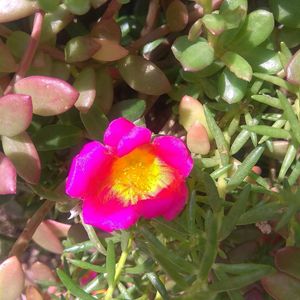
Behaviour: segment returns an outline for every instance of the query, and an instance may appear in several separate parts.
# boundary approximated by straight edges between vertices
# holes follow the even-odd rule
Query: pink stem
[[[25,76],[30,66],[37,49],[38,46],[41,33],[43,20],[44,16],[44,12],[38,10],[35,14],[32,31],[28,46],[24,55],[19,65],[19,68],[14,77],[10,83],[7,87],[4,93],[5,95],[11,92],[12,88],[15,83],[16,82],[21,79]]]

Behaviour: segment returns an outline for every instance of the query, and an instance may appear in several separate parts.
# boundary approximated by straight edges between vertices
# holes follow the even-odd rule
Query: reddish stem
[[[149,6],[145,24],[144,27],[141,32],[141,36],[144,36],[151,32],[155,26],[156,23],[159,10],[159,0],[151,0],[149,4]]]
[[[44,16],[44,12],[38,10],[35,14],[32,31],[28,46],[24,55],[20,63],[18,71],[16,72],[14,77],[6,89],[4,93],[5,95],[9,93],[12,89],[14,83],[23,78],[26,74],[29,68],[37,49],[41,33],[42,25]]]
[[[118,0],[112,0],[108,6],[102,17],[102,19],[109,19],[113,18],[116,13],[118,12],[122,5]]]

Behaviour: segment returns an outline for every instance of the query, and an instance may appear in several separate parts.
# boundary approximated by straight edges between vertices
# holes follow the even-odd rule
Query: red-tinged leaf
[[[91,36],[98,38],[109,40],[111,41],[120,42],[121,36],[121,31],[120,27],[117,23],[113,18],[109,18],[111,19],[102,19],[98,22],[94,24],[91,30]]]
[[[18,175],[28,182],[33,184],[37,184],[39,182],[41,170],[41,165],[39,156],[35,147],[31,139],[27,133],[25,132],[13,137],[8,137],[2,136],[2,145],[5,155],[11,160],[15,167]]]
[[[56,283],[56,279],[53,272],[52,271],[48,266],[38,261],[36,261],[36,262],[32,264],[30,268],[26,271],[26,275],[30,278],[29,279],[35,283],[43,282],[43,281]]]
[[[206,119],[203,108],[201,102],[194,98],[186,95],[186,96],[182,97],[182,99],[179,106],[179,123],[188,131],[195,122],[198,121],[205,127],[210,138],[211,138],[211,135],[207,124]]]
[[[8,47],[0,40],[0,72],[5,72],[9,73],[11,72],[15,72],[17,68],[17,65]],[[1,0],[0,2],[0,19],[1,17]]]
[[[183,30],[186,26],[188,22],[188,11],[186,5],[181,1],[179,0],[175,0],[171,2],[166,11],[166,20],[167,24],[170,29],[170,30],[175,32]]]
[[[10,136],[14,136],[26,130],[30,124],[32,119],[32,109],[33,111],[31,97],[27,95],[17,94],[10,94],[0,98],[0,135]]]
[[[68,41],[65,48],[65,58],[68,63],[80,62],[85,61],[92,57],[101,47],[100,41],[98,39],[92,38],[88,36],[77,36]]]
[[[16,192],[16,170],[13,164],[4,154],[0,152],[0,179],[1,177],[0,184],[0,195],[11,194],[15,194]]]
[[[88,111],[92,105],[95,99],[96,95],[96,77],[94,69],[87,67],[80,72],[74,83],[74,87],[80,92],[79,97],[75,104],[75,106],[79,111],[84,112],[84,113]]]
[[[101,48],[92,56],[94,60],[105,62],[109,62],[118,60],[125,57],[129,53],[127,49],[123,47],[117,42],[105,39],[99,39],[99,42],[101,46]]]
[[[60,114],[70,109],[75,103],[79,96],[79,92],[68,83],[60,79],[55,78],[51,77],[41,76],[31,76],[20,80],[15,84],[14,89],[16,93],[26,94],[31,96],[33,105],[33,113],[39,115],[44,116],[48,116]]]
[[[144,93],[148,95],[160,95],[169,92],[171,88],[169,81],[165,75],[156,65],[149,61],[139,56],[134,55],[130,55],[123,59],[119,63],[119,70],[123,78],[130,87],[135,90],[139,92]]]
[[[43,248],[50,252],[57,254],[61,254],[63,250],[63,246],[58,238],[44,221],[38,227],[33,236],[33,241]]]
[[[197,154],[205,155],[209,153],[210,149],[209,137],[205,128],[199,121],[196,121],[189,129],[187,133],[187,145],[190,151]]]
[[[264,288],[268,293],[270,295],[276,300],[286,300],[299,299],[300,291],[300,281],[292,277],[280,272],[277,272],[277,273],[264,277],[261,281]]]
[[[37,5],[35,1],[22,0],[15,1],[7,0],[1,0],[0,3],[0,23],[4,23],[14,21],[28,16],[32,14],[33,14],[37,7]]]
[[[286,70],[287,76],[287,80],[292,83],[298,85],[300,85],[300,50],[298,50],[293,56],[288,65],[287,66]]]
[[[283,248],[278,251],[277,252],[275,256],[275,264],[276,266],[279,270],[300,280],[300,248],[296,247],[286,247],[284,248]]]
[[[66,224],[49,219],[50,220],[45,220],[44,222],[48,227],[58,238],[65,237],[66,237],[69,230],[71,226],[72,225]]]
[[[25,276],[20,262],[16,256],[14,256],[5,260],[0,266],[0,299],[7,300],[15,300],[19,298],[21,294],[24,287]]]
[[[39,291],[34,287],[33,286],[29,286],[28,288],[27,286],[26,293],[26,300],[43,300],[43,298]]]

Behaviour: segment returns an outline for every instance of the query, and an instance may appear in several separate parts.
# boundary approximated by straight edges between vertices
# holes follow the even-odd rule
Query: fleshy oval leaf
[[[31,97],[27,95],[17,94],[9,94],[0,98],[0,135],[10,136],[14,136],[26,130],[30,124],[32,119],[32,110],[33,112]]]
[[[75,104],[75,106],[79,111],[83,112],[87,112],[93,104],[94,101],[96,96],[96,75],[94,69],[87,67],[80,72],[74,83],[74,87],[79,91],[79,97]]]
[[[82,62],[89,59],[90,58],[101,48],[101,45],[99,40],[88,36],[78,36],[69,40],[66,45],[65,50],[65,58],[68,63]]]
[[[26,288],[26,300],[43,300],[43,298],[39,291],[33,286],[30,286]]]
[[[183,30],[186,26],[188,22],[188,11],[186,6],[182,1],[178,0],[173,0],[169,5],[166,11],[166,22],[171,31],[176,32]]]
[[[1,177],[0,186],[0,195],[13,194],[17,193],[16,192],[16,170],[12,162],[1,152],[0,153],[0,179]]]
[[[286,69],[287,79],[290,82],[294,84],[300,85],[300,50],[298,50],[293,56],[289,63],[288,64]]]
[[[139,92],[144,93],[148,95],[160,95],[168,92],[171,88],[169,81],[165,75],[156,65],[151,62],[146,60],[139,56],[134,55],[130,55],[125,58],[119,62],[119,70],[123,78],[130,87],[135,90]]]
[[[109,73],[107,68],[99,68],[96,72],[96,97],[94,102],[98,104],[105,115],[106,114],[110,111],[113,102],[114,96],[113,80]]]
[[[248,52],[252,49],[259,45],[267,39],[273,30],[274,26],[274,19],[272,13],[265,10],[260,9],[252,12],[248,15],[244,23],[239,31],[230,47],[237,50],[237,51]]]
[[[41,165],[39,156],[33,143],[31,139],[27,133],[24,132],[14,137],[8,137],[2,136],[2,146],[5,154],[13,163],[16,169],[18,175],[28,182],[36,185],[39,181],[41,172]]]
[[[246,93],[247,87],[247,82],[236,77],[234,73],[233,73],[227,69],[225,69],[221,74],[219,78],[218,84],[218,88],[221,96],[223,100],[230,104],[235,103],[236,103],[242,100]]]
[[[7,0],[1,0],[0,3],[0,23],[4,23],[14,21],[28,16],[34,13],[34,12],[37,8],[36,2],[34,1],[22,0],[15,1]]]
[[[193,153],[204,155],[208,154],[210,150],[210,144],[208,135],[206,130],[204,126],[198,121],[196,121],[189,129],[187,133],[187,146],[189,150]]]
[[[264,288],[274,299],[279,300],[295,299],[299,298],[300,292],[300,281],[292,277],[280,272],[277,272],[273,274],[265,277],[261,279],[261,281]]]
[[[185,71],[192,71],[194,72],[199,71],[210,65],[214,59],[214,49],[210,46],[206,40],[202,38],[198,38],[194,41],[190,41],[187,36],[182,36],[177,38],[173,44],[172,47],[173,54],[183,67]]]
[[[117,23],[113,18],[109,19],[101,19],[99,22],[95,23],[91,29],[91,36],[102,39],[104,39],[117,42],[119,43],[121,38],[121,31],[120,27]]]
[[[17,64],[16,64],[15,60],[6,44],[4,44],[0,39],[0,72],[8,73],[13,72],[15,72],[17,68]],[[0,5],[1,7],[1,3]]]
[[[300,248],[296,247],[286,247],[277,251],[276,255],[275,256],[275,264],[276,266],[279,270],[300,280]]]
[[[102,39],[98,41],[101,46],[100,48],[92,57],[92,58],[98,61],[106,62],[110,62],[118,60],[123,58],[129,54],[128,50],[123,47],[118,43],[117,42],[105,39]]]
[[[288,27],[295,28],[300,28],[300,21],[299,17],[300,13],[300,6],[298,1],[276,0],[270,0],[269,2],[272,11],[276,20],[280,23]]]
[[[26,271],[26,275],[35,283],[40,283],[38,282],[46,281],[50,283],[52,282],[55,283],[56,281],[55,277],[51,269],[45,264],[41,262],[37,261],[36,262],[32,264],[30,268]]]
[[[206,14],[202,19],[205,26],[210,33],[216,36],[220,35],[226,28],[226,24],[224,19],[223,16],[216,14]]]
[[[212,136],[208,128],[208,127],[202,104],[196,99],[190,96],[185,95],[187,96],[182,97],[182,99],[179,106],[179,123],[184,127],[186,131],[189,131],[192,126],[197,122],[200,122],[205,128],[206,129],[209,136],[211,138]]]
[[[241,56],[238,54],[233,52],[228,51],[220,58],[233,74],[234,73],[238,78],[248,81],[251,81],[252,77],[252,69],[248,62]]]
[[[45,222],[42,222],[38,227],[34,234],[32,238],[34,242],[46,250],[56,254],[61,254],[63,250],[62,244],[58,238]]]
[[[18,299],[21,295],[22,291],[24,287],[25,280],[25,276],[20,262],[16,256],[12,256],[4,261],[0,266],[0,299],[10,300],[14,300]]]
[[[70,109],[75,103],[79,96],[78,91],[65,81],[56,78],[44,76],[32,76],[21,79],[15,83],[14,87],[14,92],[21,94],[26,94],[31,96],[33,105],[33,113],[38,115],[45,116],[50,116],[60,114]]]

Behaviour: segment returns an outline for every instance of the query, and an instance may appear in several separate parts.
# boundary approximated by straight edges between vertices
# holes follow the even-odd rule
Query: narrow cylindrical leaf
[[[1,177],[0,186],[0,195],[13,194],[17,193],[16,192],[16,170],[12,162],[1,152],[0,153],[0,179]]]
[[[112,240],[109,240],[108,243],[106,259],[106,266],[107,278],[109,286],[113,285],[114,280],[115,276],[115,267],[116,263],[115,254],[115,248],[114,244]]]
[[[222,224],[220,235],[219,239],[221,240],[226,239],[233,230],[237,223],[241,215],[245,212],[248,202],[249,195],[251,189],[249,185],[247,185],[237,199],[228,213],[224,218]]]
[[[38,153],[37,153],[36,149],[29,136],[26,132],[25,132],[13,137],[8,137],[2,136],[2,144],[4,152],[8,158],[12,161],[16,169],[18,175],[22,177],[26,181],[33,184],[37,184],[40,178],[41,169],[41,165]]]
[[[30,95],[32,99],[33,107],[33,113],[43,116],[47,116],[56,115],[64,112],[71,108],[77,100],[79,95],[78,91],[73,88],[70,84],[62,80],[55,78],[43,76],[31,76],[20,80],[14,85],[14,89],[16,93]]]
[[[207,106],[204,106],[204,110],[207,122],[209,129],[213,136],[216,142],[219,152],[221,160],[223,166],[228,165],[229,161],[229,153],[228,144],[224,137],[223,133],[219,127],[218,126],[211,112]]]
[[[17,94],[10,94],[0,98],[0,135],[10,136],[14,136],[26,130],[30,124],[32,119],[32,104],[31,97],[27,95]]]
[[[129,55],[124,59],[119,62],[119,70],[123,78],[130,87],[136,91],[150,95],[160,95],[168,92],[171,87],[169,81],[165,75],[156,65],[151,62],[146,60],[139,56],[133,55]]]
[[[74,82],[74,88],[79,92],[79,96],[77,101],[75,102],[75,106],[78,110],[82,112],[86,112],[89,110],[93,103],[95,99],[96,95],[96,75],[94,69],[88,67],[84,69],[83,69],[78,76]]]
[[[147,273],[146,275],[149,280],[155,288],[159,293],[161,296],[163,300],[168,300],[169,298],[168,293],[166,289],[166,288],[159,278],[155,273],[151,272],[152,273]]]
[[[21,295],[23,288],[24,288],[25,276],[20,262],[16,256],[14,256],[5,260],[0,266],[0,299],[10,300],[14,300],[18,299]]]
[[[278,180],[281,181],[283,180],[286,173],[292,164],[296,157],[297,152],[297,148],[292,144],[290,144],[285,156],[280,169],[278,177]]]
[[[255,125],[251,126],[243,125],[245,126],[240,126],[244,129],[248,130],[248,131],[256,133],[260,135],[264,135],[273,138],[277,138],[288,139],[291,137],[289,132],[286,130],[265,125]]]
[[[72,280],[63,270],[58,269],[57,272],[57,274],[59,278],[63,284],[68,290],[71,294],[79,298],[79,299],[88,300],[95,300],[95,298],[90,295],[80,288],[77,283]]]
[[[279,98],[282,108],[284,111],[286,119],[288,120],[291,127],[292,133],[298,142],[299,144],[300,142],[300,122],[298,119],[292,106],[289,102],[287,98],[282,93],[278,91],[278,94]]]
[[[263,146],[259,146],[257,147],[251,151],[239,167],[235,174],[231,177],[228,183],[228,187],[233,188],[239,185],[249,174],[254,165],[257,163],[264,151],[265,147]]]
[[[266,104],[272,107],[280,109],[282,108],[281,105],[280,100],[278,98],[272,97],[268,95],[254,95],[250,97],[252,98],[252,99],[261,103]]]

